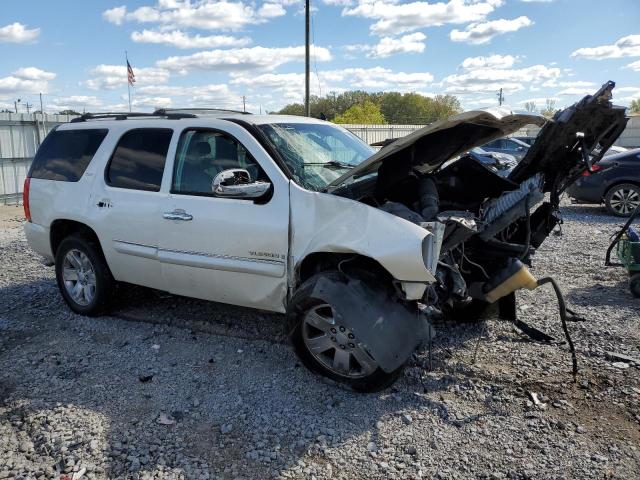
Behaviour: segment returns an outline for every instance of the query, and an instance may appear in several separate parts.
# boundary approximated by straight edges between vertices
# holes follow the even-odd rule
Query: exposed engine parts
[[[559,207],[560,195],[577,177],[597,163],[623,130],[627,120],[622,107],[615,107],[610,102],[614,82],[608,82],[597,93],[558,113],[544,125],[534,144],[521,161],[506,172],[480,159],[472,151],[453,157],[442,152],[457,152],[463,147],[458,143],[451,146],[453,135],[464,136],[465,146],[474,145],[472,141],[489,140],[512,132],[520,127],[512,125],[512,130],[496,129],[479,119],[469,124],[457,124],[444,131],[439,131],[412,141],[398,141],[395,149],[382,160],[374,187],[344,193],[425,228],[433,234],[432,245],[425,249],[425,262],[436,277],[436,283],[427,287],[422,300],[424,313],[431,318],[479,318],[490,304],[499,303],[502,318],[509,319],[524,332],[538,340],[549,341],[553,338],[517,320],[514,293],[523,288],[531,290],[550,282],[557,296],[562,327],[572,355],[574,378],[577,371],[575,349],[567,327],[567,321],[579,319],[567,308],[559,286],[552,278],[535,279],[525,265],[531,265],[532,257],[548,235],[562,222]],[[437,258],[426,258],[436,252]]]

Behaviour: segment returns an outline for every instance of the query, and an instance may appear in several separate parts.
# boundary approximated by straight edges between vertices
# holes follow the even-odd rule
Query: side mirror
[[[216,196],[226,198],[251,199],[258,199],[267,193],[271,187],[270,182],[258,181],[252,182],[249,172],[243,169],[229,169],[221,172],[214,177],[212,184],[212,191]]]

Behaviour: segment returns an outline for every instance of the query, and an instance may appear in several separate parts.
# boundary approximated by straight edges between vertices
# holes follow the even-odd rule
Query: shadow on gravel
[[[567,297],[570,302],[592,306],[607,306],[618,307],[622,305],[628,306],[632,308],[637,305],[636,309],[640,310],[640,302],[634,302],[634,298],[629,289],[629,276],[623,268],[618,269],[620,280],[612,285],[605,285],[600,283],[596,283],[582,287],[575,287],[568,293]]]
[[[570,204],[561,206],[561,211],[565,220],[573,220],[597,222],[609,225],[612,225],[612,234],[615,229],[614,225],[623,225],[626,219],[608,214],[604,207],[595,205]]]
[[[76,464],[89,465],[93,478],[143,478],[144,474],[204,478],[211,472],[226,478],[270,478],[295,466],[300,458],[324,457],[326,449],[366,434],[371,442],[380,443],[377,420],[392,418],[402,430],[402,413],[409,410],[423,412],[458,428],[481,417],[504,414],[488,407],[486,414],[463,417],[452,415],[445,401],[434,401],[422,393],[443,391],[460,380],[438,369],[483,332],[482,324],[441,324],[433,352],[436,375],[421,383],[427,356],[417,356],[407,369],[407,375],[390,390],[376,394],[357,394],[312,375],[297,362],[282,330],[283,316],[163,294],[143,288],[126,287],[112,317],[88,318],[72,314],[60,299],[54,280],[44,280],[0,289],[0,317],[5,318],[0,334],[7,340],[0,350],[0,383],[7,405],[1,405],[0,425],[29,436],[23,456],[37,458],[48,465],[47,473],[72,469]],[[457,362],[462,370],[472,359],[459,357]],[[416,455],[409,444],[406,455]]]

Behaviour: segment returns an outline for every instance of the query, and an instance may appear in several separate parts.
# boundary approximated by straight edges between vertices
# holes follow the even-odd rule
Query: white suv
[[[503,275],[520,243],[527,256],[541,241],[523,238],[524,209],[515,215],[510,211],[524,201],[531,207],[541,200],[545,174],[530,166],[520,171],[518,180],[509,181],[466,151],[487,141],[514,132],[524,124],[544,122],[540,116],[501,110],[469,112],[432,125],[376,151],[346,130],[328,122],[298,117],[245,115],[231,112],[158,111],[154,114],[86,115],[51,132],[38,151],[25,184],[26,235],[32,248],[54,264],[61,294],[74,312],[94,316],[105,312],[121,281],[186,296],[285,313],[293,345],[304,364],[313,370],[361,390],[375,390],[390,384],[416,347],[430,334],[429,316],[469,310],[469,304],[487,305],[494,297],[472,292],[474,282],[488,285],[491,278]],[[530,229],[538,234],[556,209],[548,208]],[[502,253],[494,241],[509,244],[508,254]],[[505,195],[514,197],[504,205]]]

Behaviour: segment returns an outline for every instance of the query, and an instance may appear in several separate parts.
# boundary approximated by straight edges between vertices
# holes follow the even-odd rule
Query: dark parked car
[[[530,145],[515,138],[509,137],[505,137],[494,140],[482,146],[483,149],[489,152],[494,152],[513,155],[518,161],[522,159],[529,149]]]
[[[629,216],[640,203],[640,148],[613,155],[606,156],[594,166],[595,173],[586,172],[567,189],[568,195],[579,203],[604,204],[609,213],[618,216]]]

